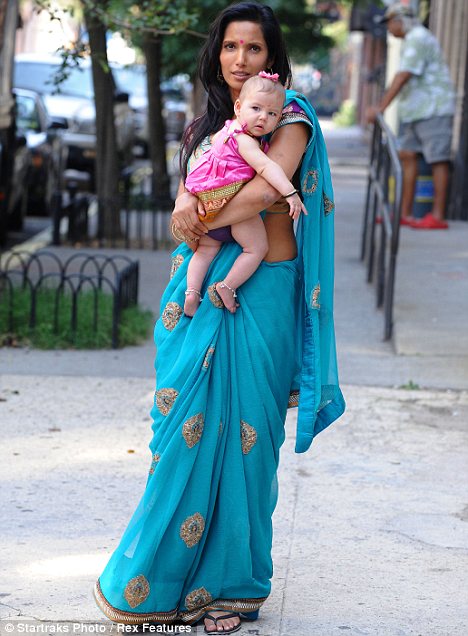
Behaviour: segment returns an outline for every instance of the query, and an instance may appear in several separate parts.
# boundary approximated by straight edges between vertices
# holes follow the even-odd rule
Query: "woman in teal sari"
[[[224,244],[208,272],[201,305],[192,319],[183,314],[187,266],[197,237],[208,229],[197,217],[197,199],[180,187],[173,215],[174,231],[186,239],[173,253],[171,279],[161,300],[161,315],[155,327],[157,385],[153,410],[152,458],[145,492],[117,548],[95,586],[95,596],[100,609],[113,621],[130,624],[204,620],[206,633],[224,634],[239,630],[242,620],[254,620],[271,589],[272,514],[276,505],[279,452],[285,436],[284,424],[288,406],[299,406],[296,452],[306,451],[315,435],[342,414],[345,405],[338,385],[333,322],[333,195],[325,147],[316,115],[305,97],[288,89],[281,121],[271,137],[269,154],[300,189],[309,215],[302,215],[296,230],[277,192],[258,175],[230,201],[209,228],[219,228]],[[182,143],[182,169],[185,176],[192,160],[209,147],[211,137],[232,116],[233,104],[244,81],[262,70],[278,73],[283,84],[290,85],[290,67],[277,20],[269,7],[251,1],[228,6],[213,23],[200,59],[200,76],[208,94],[207,112],[192,124]],[[270,248],[262,265],[238,291],[239,308],[234,315],[225,310],[215,290],[240,252],[240,247],[229,239],[229,225],[263,212]]]

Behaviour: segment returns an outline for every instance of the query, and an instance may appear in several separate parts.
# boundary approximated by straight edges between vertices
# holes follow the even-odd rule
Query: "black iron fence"
[[[132,249],[148,249],[169,248],[174,244],[170,231],[170,218],[173,206],[173,199],[154,197],[151,192],[151,167],[143,165],[136,167],[132,166],[122,172],[118,191],[112,201],[108,202],[109,207],[114,208],[116,221],[108,230],[105,238],[101,236],[103,204],[96,196],[86,192],[86,181],[79,178],[79,172],[67,178],[67,190],[55,201],[53,220],[53,245],[60,245],[62,218],[68,218],[66,240],[71,243],[79,243],[83,245],[97,244],[101,247]]]
[[[402,169],[397,150],[395,137],[379,113],[375,123],[371,145],[371,153],[367,193],[363,222],[361,248],[361,259],[365,262],[368,282],[374,282],[376,289],[376,305],[384,310],[384,339],[388,340],[392,337],[393,317],[393,306],[396,264],[399,240],[399,233],[401,210],[402,180]]]
[[[5,257],[0,267],[0,301],[7,309],[9,331],[13,332],[15,327],[14,304],[15,294],[19,290],[27,290],[29,294],[29,329],[34,330],[37,326],[37,305],[39,292],[45,288],[54,290],[53,330],[56,334],[59,329],[59,306],[64,294],[68,293],[71,297],[71,309],[69,320],[72,333],[76,333],[79,317],[78,311],[80,295],[85,292],[91,292],[93,296],[93,313],[92,328],[97,331],[99,323],[99,306],[98,297],[101,292],[112,295],[112,348],[119,347],[119,327],[123,309],[138,304],[139,262],[132,260],[124,255],[106,255],[77,252],[62,262],[54,252],[43,250],[33,253],[22,250],[16,250]]]

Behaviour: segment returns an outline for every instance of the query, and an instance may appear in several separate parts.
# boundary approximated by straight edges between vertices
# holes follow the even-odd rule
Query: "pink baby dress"
[[[206,217],[201,217],[203,221],[208,223],[213,220],[226,203],[241,189],[243,185],[254,177],[257,172],[239,155],[236,136],[241,133],[245,133],[245,126],[228,133],[232,120],[227,120],[223,128],[211,146],[196,162],[186,179],[185,186],[188,191],[196,195],[202,202],[206,213]],[[262,142],[261,147],[265,153],[268,149],[267,144]]]

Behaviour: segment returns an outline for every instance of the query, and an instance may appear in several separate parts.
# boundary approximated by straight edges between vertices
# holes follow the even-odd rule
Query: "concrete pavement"
[[[342,380],[349,409],[340,421],[319,436],[307,455],[294,455],[295,411],[290,411],[280,471],[280,499],[274,518],[275,537],[273,590],[257,623],[244,625],[240,634],[322,636],[337,634],[391,636],[462,636],[468,628],[468,609],[465,590],[468,561],[468,392],[468,358],[465,354],[463,316],[468,298],[463,296],[467,276],[466,225],[458,224],[446,232],[425,233],[403,230],[397,279],[395,343],[382,343],[383,319],[374,308],[374,291],[364,283],[364,269],[358,259],[360,225],[366,180],[365,149],[357,129],[339,131],[325,123],[336,192],[337,216],[336,328]],[[4,461],[0,465],[2,520],[0,618],[29,617],[44,621],[84,621],[94,626],[102,618],[92,599],[91,588],[117,542],[143,490],[149,465],[150,410],[154,388],[152,341],[142,346],[107,352],[45,352],[0,348],[0,421]],[[141,268],[141,300],[156,312],[169,265],[167,253],[138,252]],[[421,390],[397,388],[418,385]]]
[[[420,391],[344,386],[349,409],[342,419],[317,438],[309,454],[294,455],[295,411],[291,411],[287,423],[288,438],[281,452],[280,499],[274,517],[274,576],[272,593],[264,607],[261,620],[240,632],[262,636],[330,636],[334,634],[393,636],[462,636],[468,628],[466,585],[468,534],[468,501],[465,490],[468,479],[468,394],[459,392]],[[149,462],[150,421],[148,415],[153,389],[151,378],[111,378],[3,375],[0,387],[4,460],[0,467],[2,498],[2,567],[0,616],[94,623],[102,619],[91,597],[92,586],[121,535],[144,488]]]

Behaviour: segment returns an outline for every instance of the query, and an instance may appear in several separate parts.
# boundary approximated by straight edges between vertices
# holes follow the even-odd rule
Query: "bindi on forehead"
[[[244,44],[244,40],[240,39],[240,44]]]

